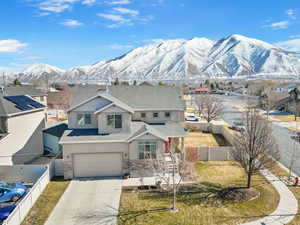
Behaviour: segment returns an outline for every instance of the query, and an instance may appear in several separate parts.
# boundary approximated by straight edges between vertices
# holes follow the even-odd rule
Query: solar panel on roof
[[[35,101],[27,96],[21,95],[18,96],[4,96],[5,99],[14,103],[16,108],[17,108],[23,111],[26,110],[30,110],[35,109],[42,108],[45,106]]]

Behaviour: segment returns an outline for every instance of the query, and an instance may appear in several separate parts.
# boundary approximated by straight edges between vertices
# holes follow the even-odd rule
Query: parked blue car
[[[12,182],[14,183],[6,182],[0,182],[0,203],[4,202],[13,201],[15,202],[23,196],[26,192],[27,188],[20,182]]]
[[[14,204],[10,204],[12,205],[8,205],[0,208],[0,221],[2,221],[6,219],[15,208],[17,206]]]

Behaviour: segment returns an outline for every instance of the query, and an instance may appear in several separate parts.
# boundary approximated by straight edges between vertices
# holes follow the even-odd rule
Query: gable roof
[[[14,96],[6,96],[0,95],[0,116],[8,116],[17,114],[22,113],[22,114],[25,113],[33,112],[37,111],[42,110],[46,107],[28,96],[24,95]],[[12,97],[16,97],[23,102],[25,101],[25,102],[29,101],[37,104],[37,107],[30,106],[25,108],[18,106],[19,105],[10,98]]]
[[[145,123],[143,127],[132,135],[129,139],[128,137],[128,142],[130,142],[136,139],[145,135],[150,134],[156,137],[165,141],[167,141],[169,137],[163,134],[152,126],[149,125]]]
[[[176,87],[160,86],[131,86],[120,85],[116,86],[108,86],[108,94],[118,100],[124,103],[132,108],[136,111],[143,110],[164,110],[184,110],[185,106],[185,102],[179,97],[181,96],[180,89]],[[71,109],[75,106],[92,97],[96,96],[99,92],[100,86],[90,86],[80,86],[72,88],[72,98]],[[103,92],[107,94],[107,92]]]
[[[179,97],[181,96],[180,89],[175,87],[157,86],[125,86],[119,85],[121,86],[109,86],[109,93],[123,102],[130,106],[136,110],[158,109],[159,110],[163,109],[176,110],[184,110],[185,106],[185,102]]]
[[[114,105],[115,105],[129,112],[133,113],[134,111],[131,107],[125,104],[116,98],[105,92],[104,92],[97,94],[97,95],[90,98],[70,108],[67,112],[69,112],[91,101],[95,99],[100,97],[105,99],[109,101],[109,103],[108,104],[103,106],[103,107],[99,109],[95,112],[96,114]]]

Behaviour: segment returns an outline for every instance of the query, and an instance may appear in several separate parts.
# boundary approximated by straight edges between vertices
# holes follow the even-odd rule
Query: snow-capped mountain
[[[117,58],[106,61],[101,61],[89,66],[76,67],[65,71],[58,68],[42,64],[32,66],[24,71],[20,79],[28,81],[28,80],[41,78],[42,74],[50,74],[51,80],[81,81],[114,79],[117,77],[127,80],[173,80],[190,79],[202,77],[233,77],[251,75],[264,75],[291,76],[300,74],[300,54],[286,51],[280,48],[262,41],[238,35],[232,35],[217,41],[213,41],[206,38],[195,38],[188,40],[183,39],[167,40],[134,49],[127,53]]]
[[[32,65],[26,69],[21,73],[19,75],[22,81],[28,82],[31,81],[41,79],[46,79],[50,80],[61,79],[62,76],[66,71],[57,67],[46,64],[34,64]]]

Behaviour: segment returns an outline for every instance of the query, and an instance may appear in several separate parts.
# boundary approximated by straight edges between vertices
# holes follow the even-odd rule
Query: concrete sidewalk
[[[267,170],[263,170],[262,172],[261,170],[262,175],[273,185],[279,194],[280,196],[280,200],[276,210],[273,213],[258,220],[247,223],[241,224],[244,225],[281,225],[288,224],[294,217],[297,214],[298,210],[298,204],[297,200],[294,195],[283,182],[278,179],[277,177]]]
[[[122,179],[113,178],[111,179],[88,179],[72,180],[67,189],[50,215],[50,216],[44,225],[116,225],[122,186]]]

